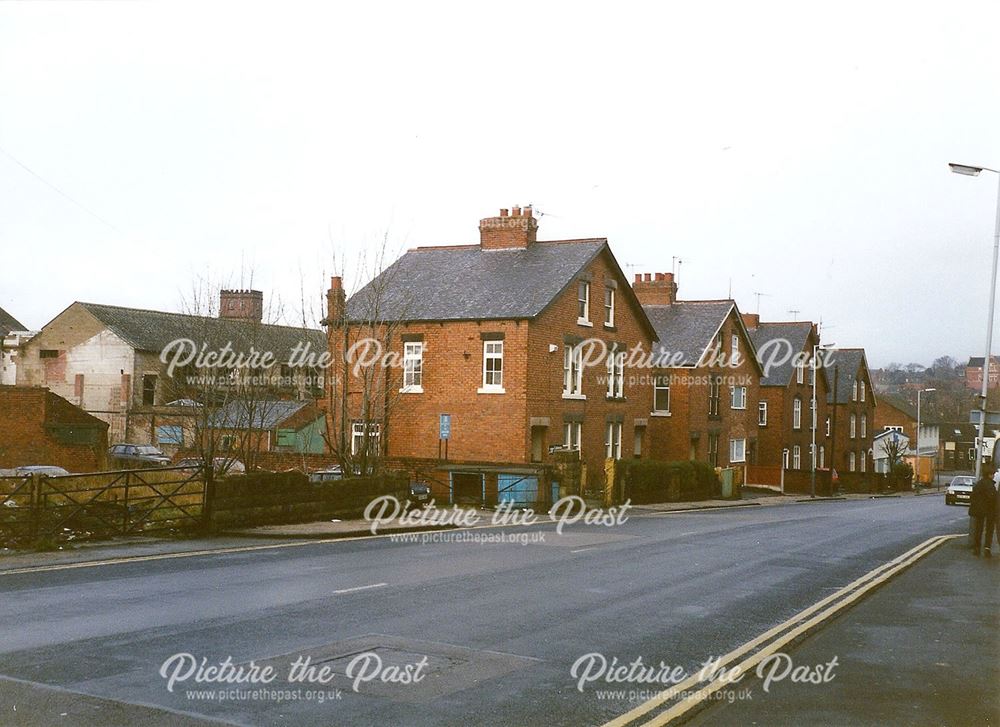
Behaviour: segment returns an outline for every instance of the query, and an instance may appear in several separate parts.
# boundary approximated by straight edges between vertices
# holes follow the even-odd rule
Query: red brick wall
[[[691,458],[708,462],[709,433],[717,433],[719,437],[719,466],[726,466],[729,462],[729,439],[744,437],[747,441],[747,459],[752,460],[752,450],[758,447],[758,405],[760,393],[760,370],[751,356],[747,355],[752,349],[734,308],[721,328],[724,351],[728,362],[731,336],[735,334],[740,337],[741,362],[738,366],[703,366],[695,368],[680,368],[665,370],[671,377],[671,417],[650,417],[653,444],[652,457],[665,460],[682,460]],[[720,394],[719,416],[709,417],[709,376],[720,376],[724,379]],[[747,388],[746,408],[738,410],[731,409],[730,380]],[[670,342],[665,342],[668,351]]]
[[[103,469],[106,463],[107,425],[42,387],[0,386],[0,468],[13,468],[19,466],[37,464],[60,466],[72,472],[89,472]],[[74,424],[84,427],[97,426],[101,432],[96,445],[61,443],[46,426]]]
[[[876,421],[875,413],[876,403],[867,369],[862,362],[857,378],[866,382],[866,401],[853,400],[851,391],[846,392],[848,402],[836,405],[836,425],[833,432],[834,437],[833,446],[835,451],[832,465],[840,472],[849,473],[849,452],[854,451],[856,455],[856,471],[860,472],[860,459],[863,452],[867,458],[866,472],[871,473],[873,468],[872,458],[867,454],[871,449],[873,437],[875,433]],[[850,417],[853,412],[857,418],[856,437],[850,438]],[[861,415],[866,415],[868,421],[866,436],[861,438]],[[828,466],[832,463],[828,459]]]

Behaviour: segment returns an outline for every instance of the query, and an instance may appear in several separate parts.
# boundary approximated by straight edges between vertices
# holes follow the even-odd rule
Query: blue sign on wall
[[[439,439],[446,440],[450,439],[451,427],[451,418],[450,414],[440,414],[439,419]]]

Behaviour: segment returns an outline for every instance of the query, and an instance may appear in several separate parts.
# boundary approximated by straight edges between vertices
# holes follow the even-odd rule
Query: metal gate
[[[512,474],[498,474],[498,503],[508,502],[520,507],[535,506],[539,501],[538,480],[537,476],[532,476]]]

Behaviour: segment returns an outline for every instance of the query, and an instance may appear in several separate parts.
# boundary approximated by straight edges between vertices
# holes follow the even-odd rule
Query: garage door
[[[498,502],[511,502],[518,506],[534,506],[538,501],[538,480],[536,476],[530,476],[511,474],[499,474],[498,479]]]

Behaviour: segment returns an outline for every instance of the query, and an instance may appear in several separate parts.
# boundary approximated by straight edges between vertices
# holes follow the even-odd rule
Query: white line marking
[[[586,551],[596,549],[601,546],[590,546],[588,547],[580,548],[578,549],[570,550],[571,553],[577,553]]]
[[[387,585],[387,583],[384,582],[380,583],[337,590],[332,591],[333,594],[343,594],[377,588],[383,587]]]

